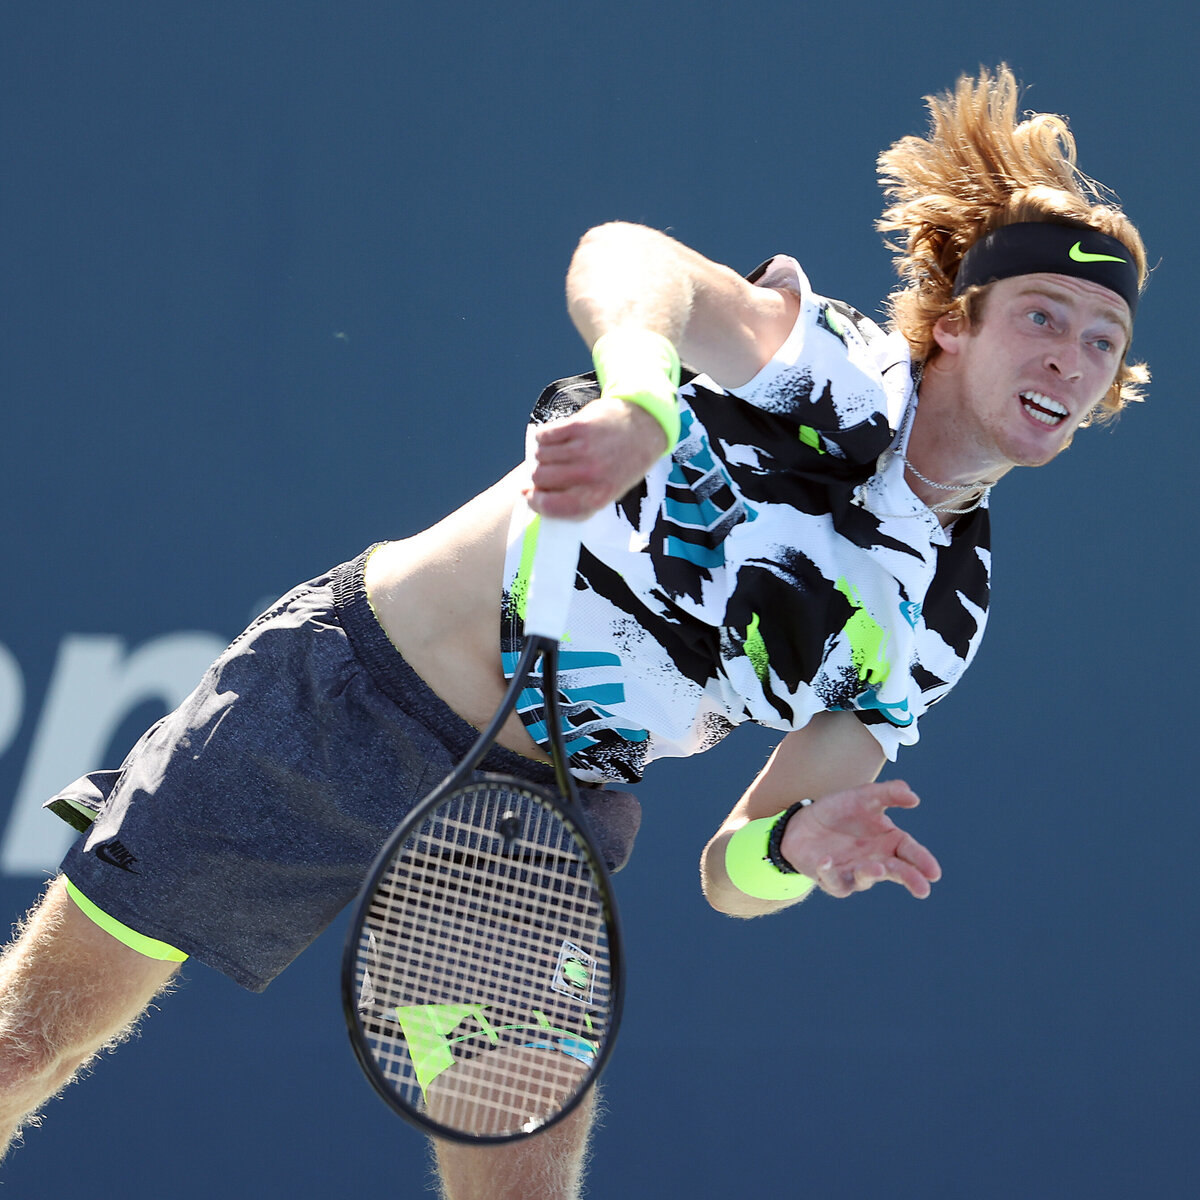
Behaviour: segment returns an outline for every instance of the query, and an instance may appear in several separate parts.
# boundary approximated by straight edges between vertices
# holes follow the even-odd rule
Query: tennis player
[[[701,753],[745,721],[781,731],[780,745],[702,853],[702,886],[717,910],[748,917],[794,905],[815,887],[839,898],[889,880],[923,899],[941,874],[936,858],[888,815],[919,802],[902,781],[877,782],[884,763],[917,740],[920,717],[962,677],[982,638],[989,600],[988,496],[1012,468],[1049,463],[1087,423],[1116,415],[1149,378],[1127,355],[1146,259],[1137,229],[1075,165],[1075,144],[1063,119],[1043,114],[1019,119],[1015,79],[1002,67],[931,99],[928,136],[902,138],[879,158],[888,205],[879,226],[896,239],[900,284],[888,301],[888,330],[812,289],[795,260],[777,255],[746,279],[646,227],[606,224],[583,237],[567,274],[569,312],[592,352],[597,374],[558,382],[546,390],[533,415],[530,461],[425,533],[382,545],[287,595],[235,641],[182,706],[147,732],[119,770],[86,776],[48,803],[84,832],[0,965],[0,1132],[6,1142],[100,1048],[120,1039],[189,954],[259,991],[305,947],[354,894],[377,848],[408,807],[445,774],[498,704],[521,637],[522,534],[535,512],[586,520],[561,679],[574,772],[589,788],[593,818],[614,867],[628,855],[638,819],[635,801],[604,786],[635,783],[653,759]],[[541,1135],[499,1148],[437,1147],[448,1198],[576,1196],[591,1122],[586,1106]],[[539,705],[511,720],[488,766],[536,779],[549,779]]]

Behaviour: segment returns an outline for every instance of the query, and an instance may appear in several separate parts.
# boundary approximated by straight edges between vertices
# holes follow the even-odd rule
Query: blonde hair
[[[888,204],[877,224],[881,232],[901,235],[890,243],[902,283],[886,302],[892,324],[906,337],[915,359],[922,361],[937,353],[932,328],[944,315],[979,321],[988,285],[968,288],[958,297],[951,296],[962,256],[977,240],[1000,226],[1031,221],[1050,221],[1092,228],[1119,240],[1133,255],[1140,289],[1147,279],[1146,252],[1140,235],[1103,186],[1077,168],[1075,142],[1065,117],[1035,112],[1018,121],[1019,88],[1010,69],[1003,64],[993,72],[981,68],[978,77],[961,76],[952,92],[925,98],[931,115],[928,137],[904,136],[878,157],[878,172]],[[1144,363],[1128,364],[1123,357],[1113,384],[1094,415],[1098,419],[1112,418],[1130,401],[1140,400],[1150,374]]]

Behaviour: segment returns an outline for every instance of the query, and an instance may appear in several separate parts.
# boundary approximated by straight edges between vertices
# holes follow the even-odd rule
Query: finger
[[[897,847],[895,852],[898,859],[911,865],[927,879],[931,881],[936,881],[941,878],[941,868],[935,856],[912,836],[906,834]]]
[[[846,873],[835,868],[832,858],[826,858],[819,863],[813,875],[818,886],[829,895],[835,898],[845,898],[853,889],[853,872]]]
[[[882,861],[868,861],[857,865],[853,871],[854,891],[864,891],[875,885],[888,879],[891,874],[891,869],[888,864]]]
[[[844,898],[857,892],[864,891],[887,877],[887,867],[879,861],[872,860],[834,864],[832,859],[825,859],[818,868],[816,879],[819,886],[828,894],[836,898]]]
[[[818,868],[816,880],[821,889],[834,898],[845,898],[853,894],[865,891],[882,882],[893,882],[902,886],[918,899],[925,899],[931,894],[932,884],[941,875],[929,876],[909,862],[899,858],[890,858],[835,865],[831,859],[826,859]]]
[[[530,477],[535,491],[550,492],[560,492],[579,485],[585,482],[584,475],[577,464],[564,463],[562,464],[539,464],[533,471]]]
[[[570,461],[584,456],[584,450],[581,439],[572,436],[546,442],[538,442],[535,447],[534,461],[539,464],[557,464]]]
[[[922,899],[928,898],[931,893],[933,880],[907,862],[900,859],[893,859],[887,866],[887,875],[889,879],[905,887],[915,898]]]
[[[860,833],[877,832],[896,828],[884,814],[888,807],[915,808],[920,800],[902,780],[862,785],[821,799],[813,808],[814,817],[829,828],[839,828]]]
[[[890,780],[873,786],[877,789],[876,798],[881,801],[881,808],[891,807],[914,808],[918,806],[920,802],[919,798],[906,782],[899,780]]]
[[[591,515],[598,506],[589,504],[584,496],[575,491],[553,492],[534,491],[527,498],[531,510],[546,517],[569,519],[581,519]]]
[[[536,487],[526,493],[526,500],[533,511],[545,516],[577,520],[588,518],[610,501],[603,487],[572,486],[560,489],[545,489]]]
[[[608,486],[611,473],[604,464],[594,459],[585,457],[573,457],[560,463],[536,464],[530,476],[535,489],[550,491],[562,491],[574,488],[602,489]]]
[[[878,860],[859,864],[852,870],[853,884],[849,891],[864,891],[875,885],[886,881],[896,883],[906,888],[914,897],[922,899],[927,898],[931,892],[931,881],[922,873],[910,864],[900,859],[894,858],[886,860]]]
[[[578,434],[577,416],[558,419],[539,426],[534,432],[535,443],[539,446],[550,446],[557,445],[572,439]]]

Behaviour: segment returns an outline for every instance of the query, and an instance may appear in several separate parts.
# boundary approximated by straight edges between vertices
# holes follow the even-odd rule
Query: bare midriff
[[[506,687],[500,660],[500,602],[509,520],[525,476],[521,467],[439,522],[415,536],[381,545],[370,557],[366,571],[366,589],[373,608],[390,641],[422,679],[456,713],[477,729],[486,725],[499,705]],[[497,740],[504,747],[545,762],[546,758],[515,715],[508,719]]]

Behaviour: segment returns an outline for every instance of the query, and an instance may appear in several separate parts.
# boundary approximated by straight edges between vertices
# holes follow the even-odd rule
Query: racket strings
[[[405,1101],[447,1127],[474,1135],[503,1135],[538,1127],[585,1084],[597,1042],[606,1034],[611,985],[605,900],[591,864],[581,858],[572,830],[561,815],[545,807],[537,797],[478,784],[446,800],[391,861],[380,881],[358,944],[359,1017],[380,1069]]]

